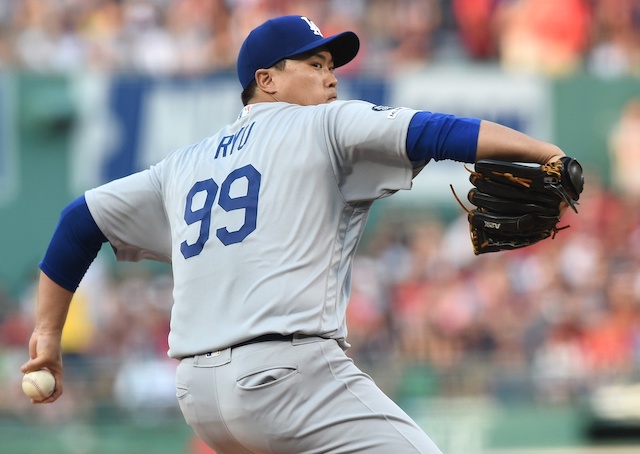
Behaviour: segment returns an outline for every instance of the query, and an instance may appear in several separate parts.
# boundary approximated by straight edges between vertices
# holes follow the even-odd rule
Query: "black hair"
[[[243,105],[246,106],[256,93],[257,85],[255,78],[253,79],[241,93],[241,100]],[[282,59],[270,67],[272,67],[280,71],[284,70],[286,63],[286,59]]]

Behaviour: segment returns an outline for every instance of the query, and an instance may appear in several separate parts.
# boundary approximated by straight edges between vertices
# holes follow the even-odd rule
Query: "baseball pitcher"
[[[46,404],[58,399],[63,391],[60,336],[73,293],[104,242],[109,242],[120,261],[151,259],[172,263],[174,287],[168,355],[180,360],[176,378],[177,398],[185,418],[201,439],[221,454],[388,453],[441,453],[426,433],[344,354],[348,344],[345,314],[349,300],[351,265],[373,201],[412,187],[412,180],[429,161],[448,159],[472,164],[480,159],[516,160],[543,164],[559,160],[565,154],[557,147],[491,122],[399,107],[376,106],[367,102],[338,100],[338,83],[333,70],[352,61],[359,49],[359,38],[350,31],[326,37],[308,17],[283,16],[265,22],[250,33],[239,51],[237,68],[244,106],[236,121],[204,140],[177,150],[151,168],[90,190],[64,209],[41,264],[36,325],[29,344],[29,359],[22,367],[22,373],[46,367],[56,375],[57,388]]]

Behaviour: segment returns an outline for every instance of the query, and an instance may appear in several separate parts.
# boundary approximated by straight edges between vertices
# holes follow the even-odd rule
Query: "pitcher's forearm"
[[[499,124],[483,120],[480,125],[476,158],[476,160],[487,159],[493,159],[509,161],[535,162],[541,164],[556,160],[566,154],[557,146],[553,144],[535,139],[529,136]]]
[[[42,334],[61,335],[73,295],[73,293],[65,289],[53,281],[43,272],[41,272],[38,287],[38,298],[36,314],[36,322],[34,331]]]

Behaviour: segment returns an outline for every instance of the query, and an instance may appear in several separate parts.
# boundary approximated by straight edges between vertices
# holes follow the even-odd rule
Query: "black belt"
[[[293,334],[286,335],[275,333],[268,333],[270,334],[265,334],[245,341],[232,346],[229,348],[234,349],[243,346],[262,342],[277,341],[291,341],[295,338]]]

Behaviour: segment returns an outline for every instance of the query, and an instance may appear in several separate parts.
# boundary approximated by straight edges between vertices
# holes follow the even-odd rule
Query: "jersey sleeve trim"
[[[75,292],[86,272],[104,243],[108,240],[97,225],[90,213],[84,196],[81,196],[65,207],[61,213],[59,220],[44,257],[39,265],[40,269],[50,278],[59,285],[67,290]]]
[[[453,115],[421,111],[412,116],[407,135],[407,154],[414,165],[424,165],[432,159],[436,161],[447,159],[469,163],[475,162],[480,124],[480,119],[474,118],[458,117]]]

